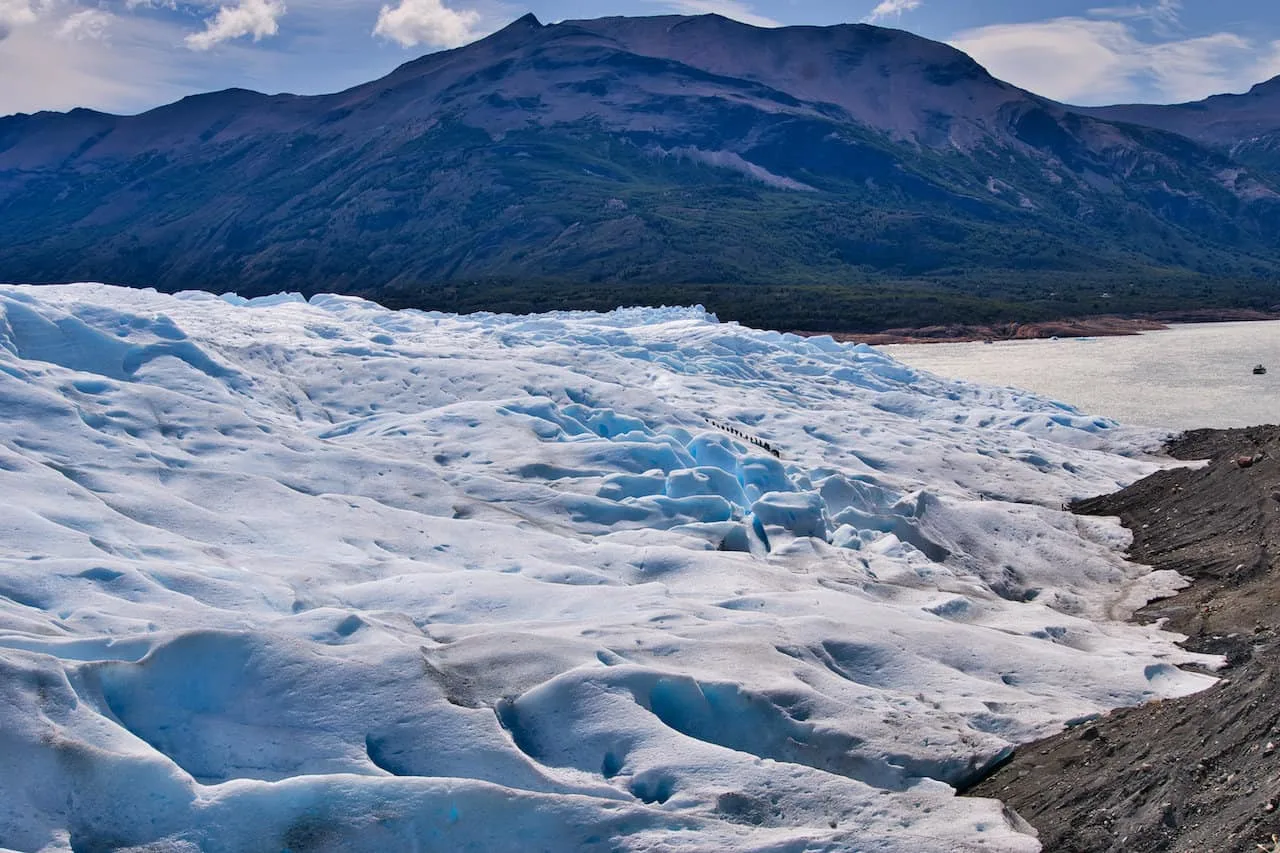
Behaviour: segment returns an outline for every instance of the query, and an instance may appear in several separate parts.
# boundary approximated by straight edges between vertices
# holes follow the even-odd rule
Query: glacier
[[[1179,649],[1176,635],[1125,621],[1137,606],[1180,587],[1180,577],[1125,562],[1126,533],[1115,520],[1076,517],[1062,508],[1070,499],[1112,491],[1168,464],[1148,454],[1160,438],[1022,391],[939,380],[865,346],[743,328],[691,307],[512,316],[395,312],[352,297],[282,295],[259,299],[84,285],[0,286],[0,848],[24,851],[661,851],[1036,851],[1035,831],[996,801],[956,797],[956,791],[1020,743],[1113,708],[1203,690],[1220,660]]]

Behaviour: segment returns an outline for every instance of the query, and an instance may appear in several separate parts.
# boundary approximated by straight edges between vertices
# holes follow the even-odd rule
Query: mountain
[[[1280,76],[1253,87],[1248,93],[1216,95],[1201,101],[1174,105],[1122,105],[1082,110],[1094,116],[1108,120],[1146,126],[1176,133],[1226,152],[1243,163],[1276,172],[1280,170]]]
[[[712,16],[615,18],[544,25],[531,15],[470,46],[422,57],[369,84],[326,96],[263,95],[239,89],[197,96],[133,117],[80,110],[0,118],[0,271],[5,279],[40,282],[91,279],[175,289],[340,291],[418,307],[518,310],[700,301],[728,317],[771,326],[863,330],[886,326],[1213,304],[1270,305],[1279,264],[1280,182],[1265,166],[1242,163],[1231,148],[1057,104],[995,79],[967,55],[902,31],[859,25],[760,29]]]

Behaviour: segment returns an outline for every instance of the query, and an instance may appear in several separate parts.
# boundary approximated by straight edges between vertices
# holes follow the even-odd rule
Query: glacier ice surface
[[[0,848],[19,850],[309,851],[468,850],[1033,851],[1037,841],[994,801],[955,798],[954,789],[1020,742],[1108,708],[1201,690],[1212,679],[1176,668],[1193,659],[1166,632],[1123,622],[1132,608],[1180,581],[1122,560],[1127,535],[1113,520],[1076,518],[1060,509],[1070,498],[1110,491],[1157,469],[1143,452],[1159,439],[1022,392],[941,381],[867,347],[742,328],[689,308],[512,316],[393,312],[351,297],[165,295],[89,284],[0,289]]]

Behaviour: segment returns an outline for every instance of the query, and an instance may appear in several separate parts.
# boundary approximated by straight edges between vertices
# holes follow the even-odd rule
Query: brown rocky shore
[[[1164,470],[1118,493],[1080,502],[1072,508],[1081,514],[1118,515],[1133,534],[1130,558],[1156,568],[1177,570],[1193,580],[1192,586],[1139,612],[1140,621],[1165,620],[1168,628],[1187,635],[1187,648],[1225,655],[1229,663],[1215,687],[1190,697],[1120,710],[1045,740],[1020,747],[1010,761],[966,794],[1002,799],[1037,829],[1046,853],[1177,851],[1181,853],[1251,853],[1280,848],[1280,745],[1280,426],[1190,432],[1168,444],[1169,455],[1186,460],[1209,459],[1207,466]]]
[[[1065,319],[1054,321],[972,325],[956,324],[911,328],[888,329],[881,332],[856,334],[832,333],[837,340],[855,341],[874,345],[916,343],[936,343],[1032,339],[1058,337],[1097,337],[1129,335],[1164,329],[1174,323],[1249,321],[1280,319],[1280,314],[1246,309],[1198,310],[1167,312],[1136,317],[1104,316]]]

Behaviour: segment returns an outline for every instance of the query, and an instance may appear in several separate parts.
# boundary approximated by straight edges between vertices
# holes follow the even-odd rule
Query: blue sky
[[[1042,94],[1078,104],[1186,101],[1219,92],[1248,90],[1249,85],[1280,74],[1280,4],[1275,0],[799,0],[487,0],[0,0],[0,114],[81,106],[131,113],[195,92],[237,86],[272,92],[314,93],[337,90],[373,78],[422,53],[467,43],[530,11],[546,22],[596,16],[716,12],[760,26],[865,22],[902,28],[964,48],[997,76]]]

